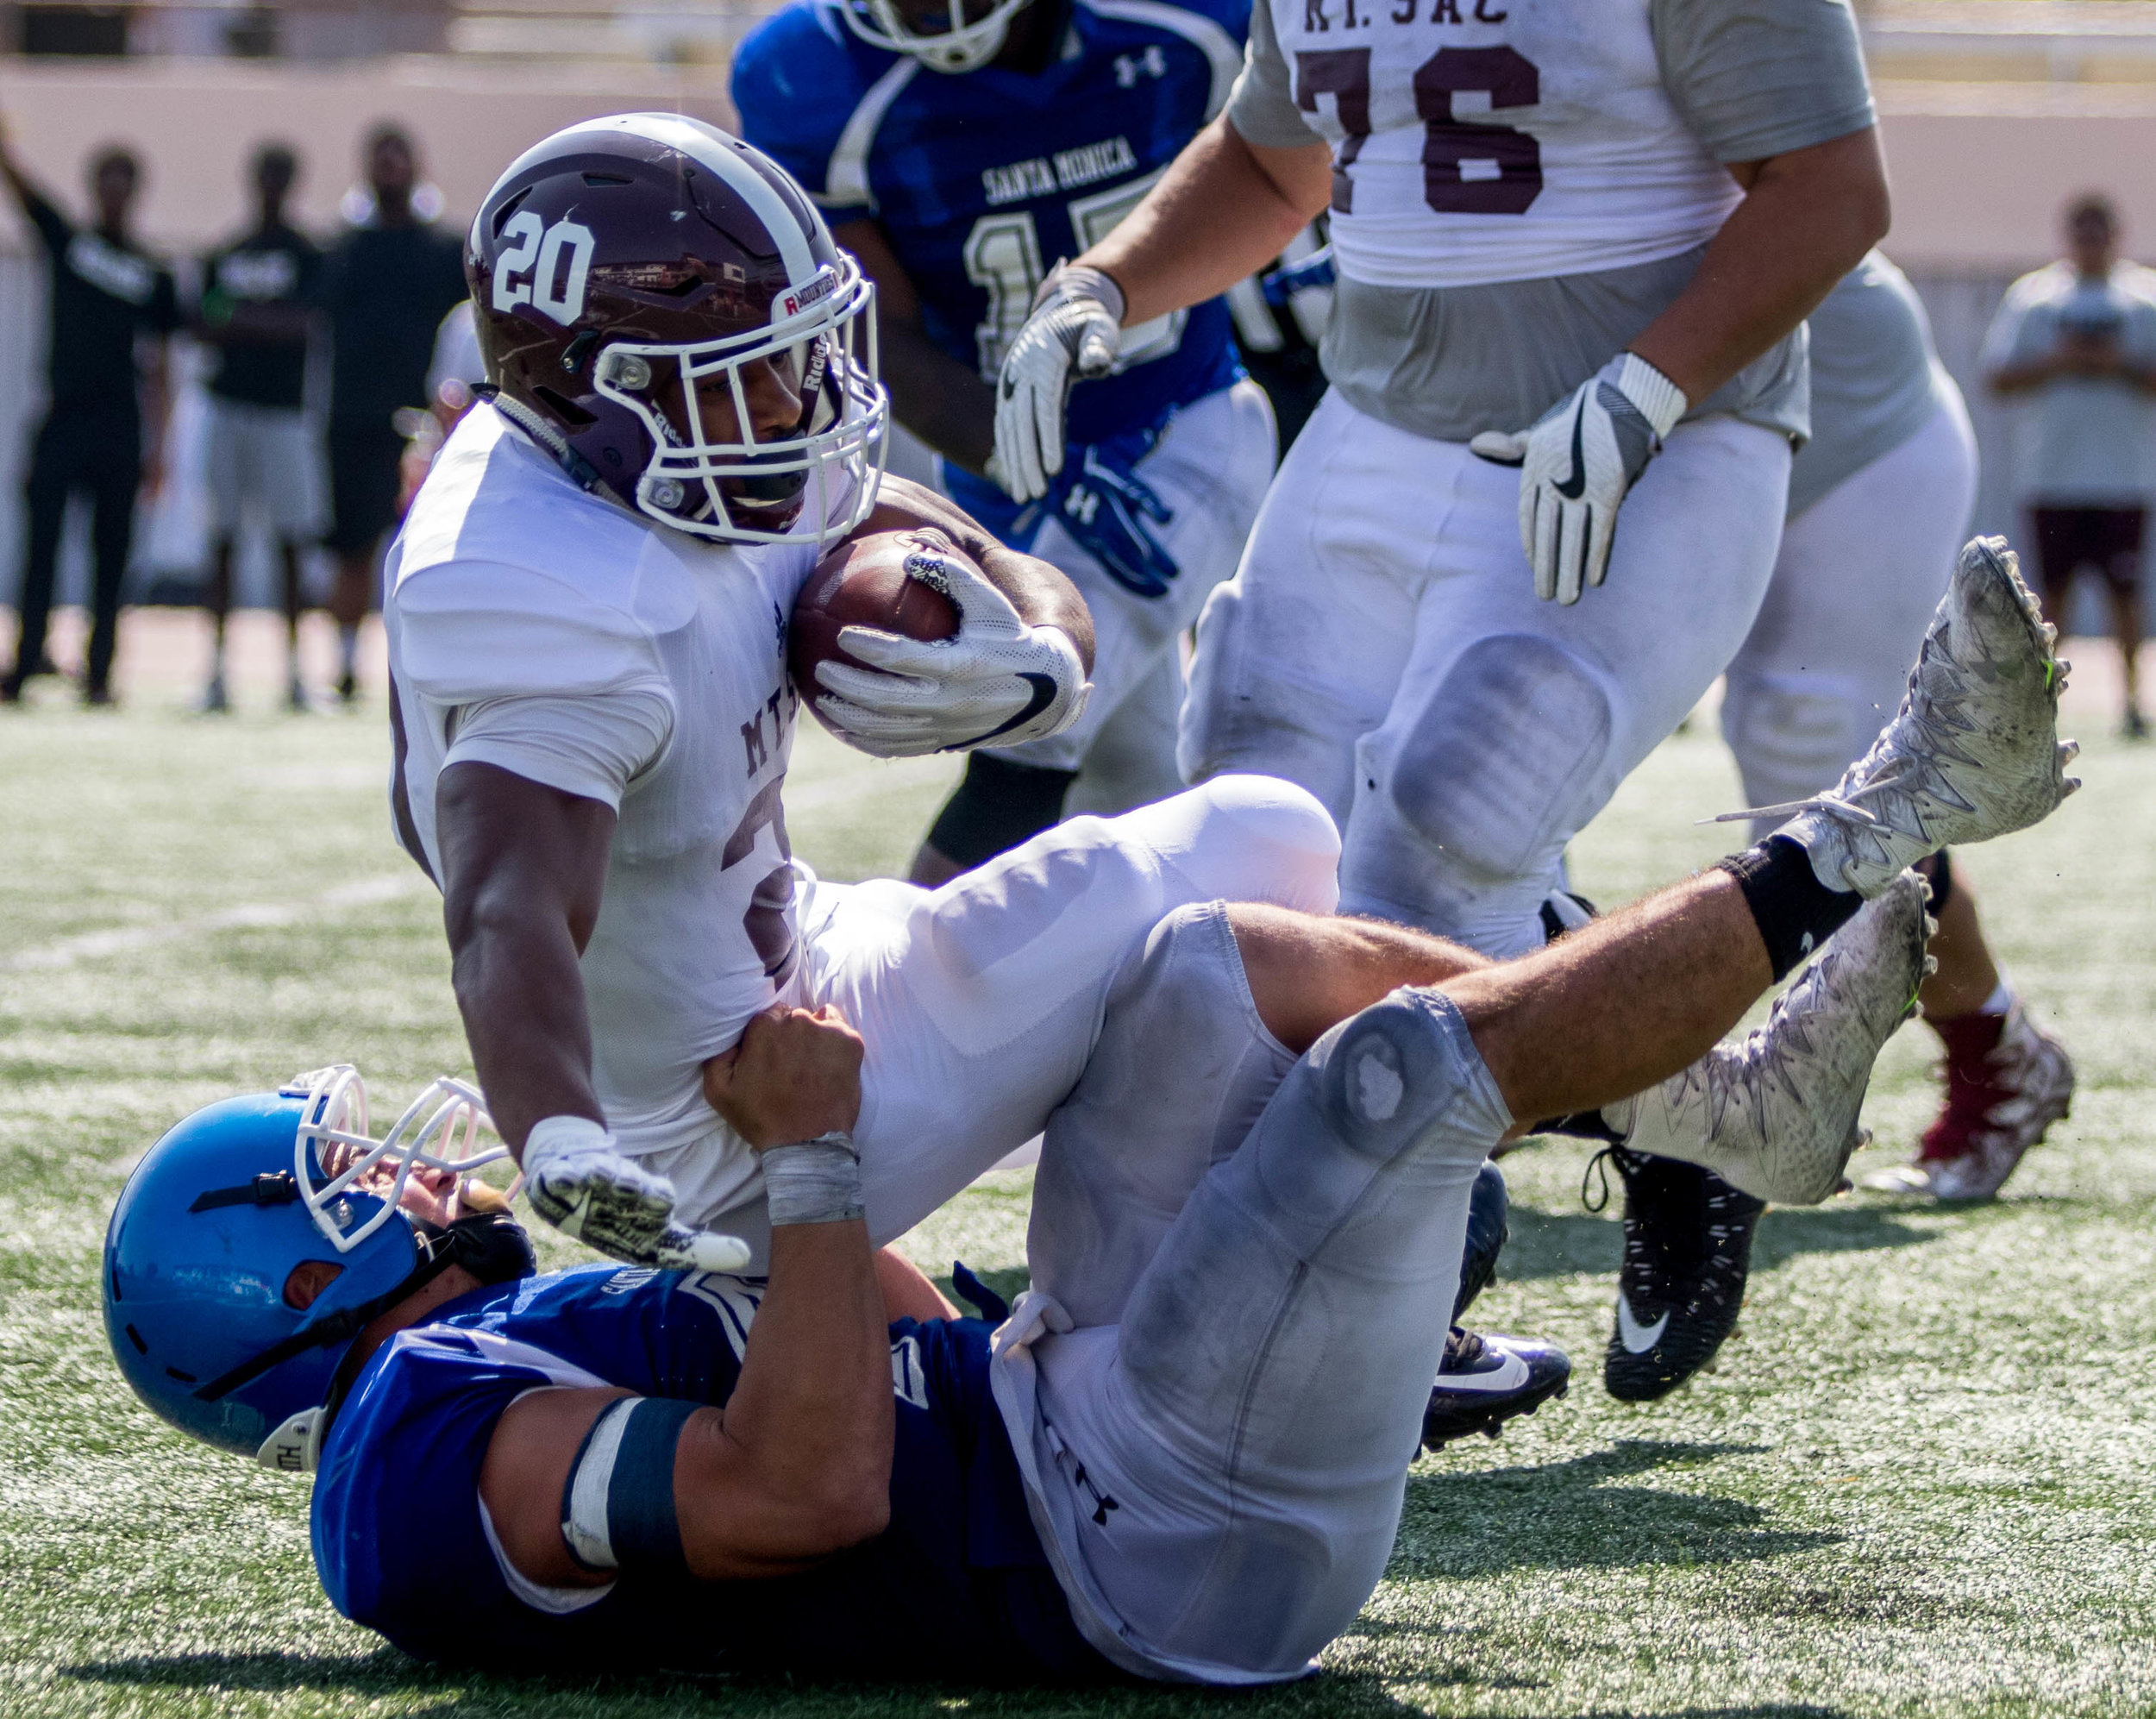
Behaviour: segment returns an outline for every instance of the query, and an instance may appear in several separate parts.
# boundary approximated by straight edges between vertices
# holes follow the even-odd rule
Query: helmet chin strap
[[[486,400],[556,460],[567,474],[584,491],[611,493],[594,466],[570,446],[559,431],[532,410],[492,383],[476,385],[472,390],[474,398]]]
[[[465,1266],[485,1285],[517,1280],[536,1272],[536,1259],[523,1229],[504,1213],[473,1214],[445,1227],[414,1221],[414,1236],[421,1260],[404,1279],[379,1296],[340,1310],[309,1325],[196,1390],[195,1396],[200,1401],[215,1402],[298,1355],[355,1338],[368,1324],[455,1266]],[[348,1354],[335,1374],[318,1435],[342,1400],[356,1371]]]
[[[423,1262],[404,1283],[383,1296],[332,1321],[342,1325],[348,1316],[357,1316],[353,1333],[456,1264],[471,1271],[484,1286],[521,1279],[536,1272],[536,1260],[526,1233],[505,1213],[472,1214],[446,1227],[415,1221]],[[356,1346],[341,1360],[323,1402],[295,1413],[273,1432],[256,1451],[257,1462],[281,1472],[313,1472],[330,1424],[360,1370]]]

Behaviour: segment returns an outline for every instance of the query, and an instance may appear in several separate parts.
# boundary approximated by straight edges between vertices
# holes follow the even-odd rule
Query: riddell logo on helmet
[[[836,290],[838,281],[837,272],[826,266],[807,285],[780,290],[773,301],[772,315],[774,320],[788,318],[799,314],[827,298]]]

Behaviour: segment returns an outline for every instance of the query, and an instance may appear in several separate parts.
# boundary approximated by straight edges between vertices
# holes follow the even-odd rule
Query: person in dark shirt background
[[[332,377],[328,439],[334,524],[327,541],[340,560],[331,610],[340,625],[342,661],[338,694],[348,703],[357,696],[357,632],[370,604],[379,545],[396,518],[403,440],[392,420],[399,409],[428,403],[427,377],[437,329],[448,311],[467,296],[461,240],[427,226],[412,210],[418,162],[413,145],[403,130],[385,123],[370,134],[364,155],[374,210],[336,244],[328,258],[323,300],[332,330]]]
[[[121,588],[130,555],[137,491],[160,483],[167,400],[165,339],[180,322],[173,277],[132,238],[128,218],[142,177],[137,158],[125,148],[107,146],[91,159],[88,182],[97,213],[95,225],[79,229],[20,170],[0,125],[0,172],[43,244],[50,265],[48,411],[34,438],[27,485],[27,543],[18,605],[21,627],[14,667],[0,683],[0,701],[19,703],[26,680],[47,671],[45,644],[61,535],[69,494],[84,490],[91,497],[94,562],[93,624],[86,662],[85,696],[91,706],[108,705]]]
[[[214,547],[205,605],[215,627],[212,670],[201,707],[214,713],[229,708],[224,669],[226,623],[232,600],[233,558],[239,530],[249,512],[257,515],[278,541],[288,633],[288,703],[295,711],[309,708],[298,658],[302,553],[321,532],[322,484],[317,434],[303,409],[309,337],[323,266],[321,250],[285,220],[285,203],[298,176],[298,160],[290,147],[273,142],[257,150],[250,173],[258,207],[253,227],[205,259],[194,332],[218,352],[208,387],[206,436]]]

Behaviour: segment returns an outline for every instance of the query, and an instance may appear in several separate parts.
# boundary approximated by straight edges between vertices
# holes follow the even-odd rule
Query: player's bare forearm
[[[1268,263],[1329,203],[1332,188],[1332,151],[1322,141],[1288,150],[1254,145],[1241,136],[1224,115],[1215,119],[1181,152],[1147,196],[1114,230],[1077,260],[1108,273],[1125,295],[1125,325],[1129,326],[1216,297]]]
[[[893,1418],[885,1298],[863,1220],[774,1222],[769,1286],[751,1331],[741,1376],[719,1421],[689,1429],[675,1470],[685,1548],[692,1572],[710,1579],[769,1573],[837,1551],[881,1531],[887,1517]],[[854,1127],[860,1113],[862,1041],[833,1008],[816,1012],[777,1007],[751,1021],[738,1046],[705,1065],[705,1095],[758,1152]]]
[[[887,1521],[894,1417],[887,1333],[862,1223],[785,1227],[774,1234],[769,1286],[749,1334],[740,1379],[726,1407],[699,1409],[685,1422],[674,1461],[675,1515],[689,1572],[706,1581],[786,1576],[881,1532]],[[599,1415],[627,1392],[610,1387],[531,1391],[502,1415],[487,1449],[479,1489],[509,1561],[530,1579],[548,1586],[596,1586],[613,1578],[576,1563],[561,1535],[561,1498],[573,1466]]]
[[[532,1125],[550,1115],[575,1115],[605,1122],[591,1080],[592,1039],[578,959],[596,923],[615,816],[604,803],[562,794],[490,765],[461,762],[442,771],[437,790],[437,827],[453,982],[477,1072],[501,1138],[519,1155]]]
[[[918,292],[878,223],[864,218],[838,223],[832,228],[833,241],[853,254],[876,286],[880,368],[892,398],[894,414],[908,430],[939,453],[978,474],[993,450],[994,392],[974,370],[935,346],[924,332]]]
[[[692,1422],[677,1463],[677,1490],[685,1550],[692,1572],[707,1580],[780,1574],[881,1533],[887,1521],[894,1417],[887,1326],[864,1221],[782,1226],[773,1232],[769,1285],[749,1336],[739,1382],[718,1422]]]
[[[1009,549],[948,499],[903,478],[885,477],[875,507],[857,536],[930,525],[940,530],[975,562],[1029,625],[1056,627],[1071,639],[1089,674],[1094,662],[1095,638],[1092,618],[1084,599],[1065,574],[1044,560]]]
[[[1792,331],[1888,230],[1890,204],[1876,131],[1870,129],[1732,170],[1747,193],[1709,245],[1687,290],[1632,343],[1631,349],[1669,377],[1693,403],[1702,400]]]

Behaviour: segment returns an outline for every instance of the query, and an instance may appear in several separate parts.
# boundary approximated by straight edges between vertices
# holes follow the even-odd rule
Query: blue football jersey
[[[847,28],[834,0],[792,0],[740,44],[731,87],[744,138],[774,157],[805,186],[833,223],[873,216],[919,294],[926,333],[946,352],[993,380],[1048,268],[1099,241],[1131,210],[1165,167],[1222,107],[1241,66],[1250,0],[1034,0],[1069,7],[1062,47],[1037,76],[993,67],[952,76],[863,42]],[[1070,400],[1069,439],[1081,446],[1158,426],[1174,409],[1230,385],[1241,373],[1225,301],[1218,299],[1126,329],[1116,373],[1075,386]]]
[[[479,1473],[497,1422],[517,1396],[544,1386],[617,1385],[642,1395],[722,1405],[733,1389],[761,1286],[736,1278],[600,1265],[482,1289],[445,1306],[429,1323],[397,1334],[361,1371],[324,1440],[313,1499],[312,1538],[318,1573],[335,1609],[417,1657],[533,1670],[770,1670],[821,1676],[1064,1677],[1098,1675],[1106,1666],[1078,1634],[1039,1545],[987,1376],[989,1327],[979,1320],[893,1324],[890,1331],[897,1428],[888,1529],[875,1539],[797,1575],[766,1581],[715,1583],[624,1574],[609,1588],[568,1594],[538,1589],[505,1571],[479,1496]]]

